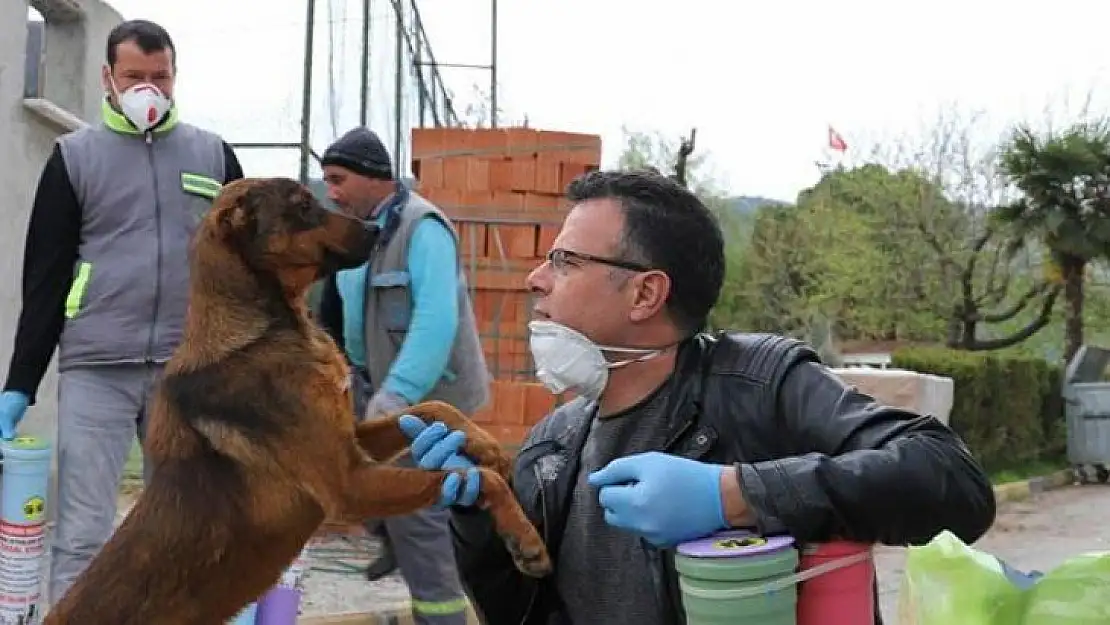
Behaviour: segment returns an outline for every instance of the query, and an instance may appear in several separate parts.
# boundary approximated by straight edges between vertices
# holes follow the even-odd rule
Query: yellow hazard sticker
[[[727,538],[715,541],[712,546],[717,549],[723,550],[761,546],[768,544],[765,538],[754,536],[748,536],[737,538]]]
[[[45,502],[43,497],[35,495],[31,497],[24,502],[22,509],[25,519],[29,521],[38,521],[43,519],[45,512]]]

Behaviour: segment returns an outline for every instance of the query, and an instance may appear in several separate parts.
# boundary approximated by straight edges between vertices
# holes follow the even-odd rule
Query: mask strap
[[[641,354],[639,357],[614,363],[607,363],[608,369],[618,369],[634,363],[643,362],[657,357],[679,344],[677,343],[660,348],[648,350],[647,349],[625,348],[599,348],[602,352],[631,353]]]
[[[114,77],[109,71],[109,83],[111,94],[116,96],[118,99],[122,95],[117,86],[114,79]]]

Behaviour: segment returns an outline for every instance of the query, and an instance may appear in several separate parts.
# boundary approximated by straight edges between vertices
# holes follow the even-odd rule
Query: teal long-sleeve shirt
[[[458,328],[458,294],[459,284],[456,243],[452,233],[434,217],[424,217],[413,231],[407,255],[412,311],[405,339],[384,381],[372,380],[375,387],[399,396],[413,404],[422,401],[444,374]],[[344,348],[351,363],[365,367],[364,294],[368,264],[336,273],[336,286],[342,302]]]

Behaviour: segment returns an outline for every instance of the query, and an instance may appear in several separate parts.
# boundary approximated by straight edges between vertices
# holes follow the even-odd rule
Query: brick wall
[[[530,318],[531,298],[526,286],[527,274],[539,265],[554,241],[568,208],[562,192],[573,179],[600,166],[601,139],[595,135],[516,128],[483,129],[436,128],[412,130],[412,171],[417,180],[416,191],[444,210],[459,230],[462,256],[487,363],[495,379],[489,406],[474,418],[506,444],[517,445],[530,428],[561,401],[536,382],[527,339],[527,324]]]

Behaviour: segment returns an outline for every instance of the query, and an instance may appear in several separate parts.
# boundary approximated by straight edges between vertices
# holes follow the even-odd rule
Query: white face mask
[[[662,353],[663,349],[639,349],[598,346],[581,333],[555,322],[544,320],[534,320],[529,323],[531,352],[536,366],[537,378],[555,395],[571,390],[592,400],[597,400],[606,386],[610,369],[650,359]],[[629,354],[637,357],[617,362],[608,362],[603,355],[604,352]]]
[[[139,83],[120,93],[112,79],[112,88],[119,102],[121,111],[134,126],[141,132],[146,132],[160,122],[171,108],[173,103],[158,87],[149,83]]]

